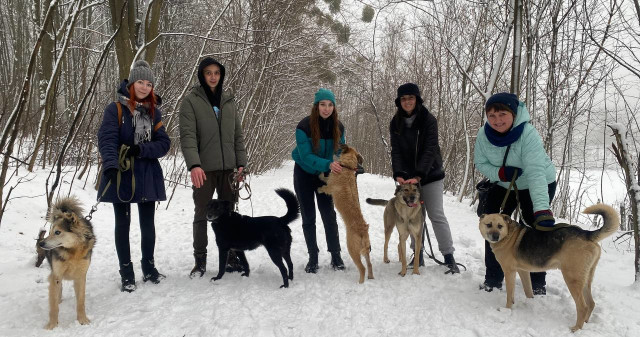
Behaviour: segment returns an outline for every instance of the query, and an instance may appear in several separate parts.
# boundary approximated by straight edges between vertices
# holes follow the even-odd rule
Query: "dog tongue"
[[[407,205],[410,207],[416,207],[419,205],[416,203],[412,203]]]

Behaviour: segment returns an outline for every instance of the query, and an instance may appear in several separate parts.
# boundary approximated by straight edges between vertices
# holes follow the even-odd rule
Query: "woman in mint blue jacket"
[[[549,206],[554,196],[556,187],[556,170],[545,150],[540,135],[530,123],[530,115],[524,103],[519,101],[516,95],[508,93],[498,93],[488,98],[485,107],[488,122],[479,130],[475,144],[474,161],[476,168],[492,182],[497,182],[489,191],[484,213],[498,213],[513,176],[517,174],[516,185],[518,190],[522,218],[529,226],[552,227],[556,224]],[[491,249],[489,243],[485,241],[485,264],[486,268],[485,281],[479,288],[489,291],[501,287],[504,274]],[[546,294],[546,272],[530,273],[534,294]],[[516,193],[510,193],[502,214],[511,215],[517,206]]]
[[[317,192],[317,188],[325,184],[317,176],[322,173],[340,172],[342,168],[339,163],[333,159],[339,144],[345,144],[344,127],[338,119],[338,113],[335,107],[335,95],[328,89],[320,88],[315,94],[313,107],[310,115],[300,121],[295,132],[296,146],[292,152],[292,157],[295,162],[294,173],[294,188],[299,202],[302,221],[302,225],[309,256],[309,260],[305,268],[306,273],[317,273],[318,267],[318,249],[316,237],[316,218],[314,196],[317,201],[320,214],[324,225],[328,251],[332,254],[331,263],[334,270],[343,270],[345,267],[340,255],[340,246],[336,214],[331,196]]]

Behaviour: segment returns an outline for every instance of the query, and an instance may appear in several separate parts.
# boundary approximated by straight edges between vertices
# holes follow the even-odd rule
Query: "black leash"
[[[426,219],[426,210],[423,205],[423,202],[421,202],[422,212],[424,216],[423,223],[423,234],[426,238],[430,249],[430,254],[424,250],[424,246],[421,248],[427,256],[439,265],[445,265],[445,266],[449,265],[435,258],[435,254],[434,254],[427,226]],[[456,266],[457,265],[463,268],[465,272],[467,270],[466,266],[460,263],[456,262]],[[451,270],[447,270],[444,274],[455,273]]]
[[[250,185],[248,181],[249,174],[246,167],[240,172],[235,168],[233,174],[228,176],[228,181],[234,194],[234,210],[239,213],[239,199],[245,200],[249,200],[251,205],[252,215],[253,217],[253,208],[251,199],[252,195],[252,191]],[[240,197],[240,190],[245,189],[247,193],[247,197]]]

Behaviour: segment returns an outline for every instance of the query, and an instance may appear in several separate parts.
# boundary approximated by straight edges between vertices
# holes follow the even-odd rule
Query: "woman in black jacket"
[[[393,178],[400,184],[421,184],[421,198],[424,202],[424,208],[433,226],[439,248],[451,273],[460,273],[453,256],[454,249],[450,228],[443,207],[444,173],[438,138],[437,120],[427,109],[423,104],[418,85],[411,83],[407,83],[400,86],[397,90],[397,97],[395,101],[397,107],[397,111],[390,124],[390,131]],[[424,265],[422,249],[419,254],[419,262],[420,266]]]

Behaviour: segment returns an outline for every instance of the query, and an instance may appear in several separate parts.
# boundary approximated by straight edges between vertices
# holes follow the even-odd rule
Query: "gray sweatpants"
[[[449,224],[445,215],[443,205],[444,179],[443,179],[429,183],[422,186],[421,191],[421,197],[424,202],[424,208],[431,223],[438,243],[438,247],[442,255],[451,254],[454,252],[452,237]],[[413,248],[414,244],[412,238],[411,247]],[[423,244],[424,242],[424,234],[423,236]]]

